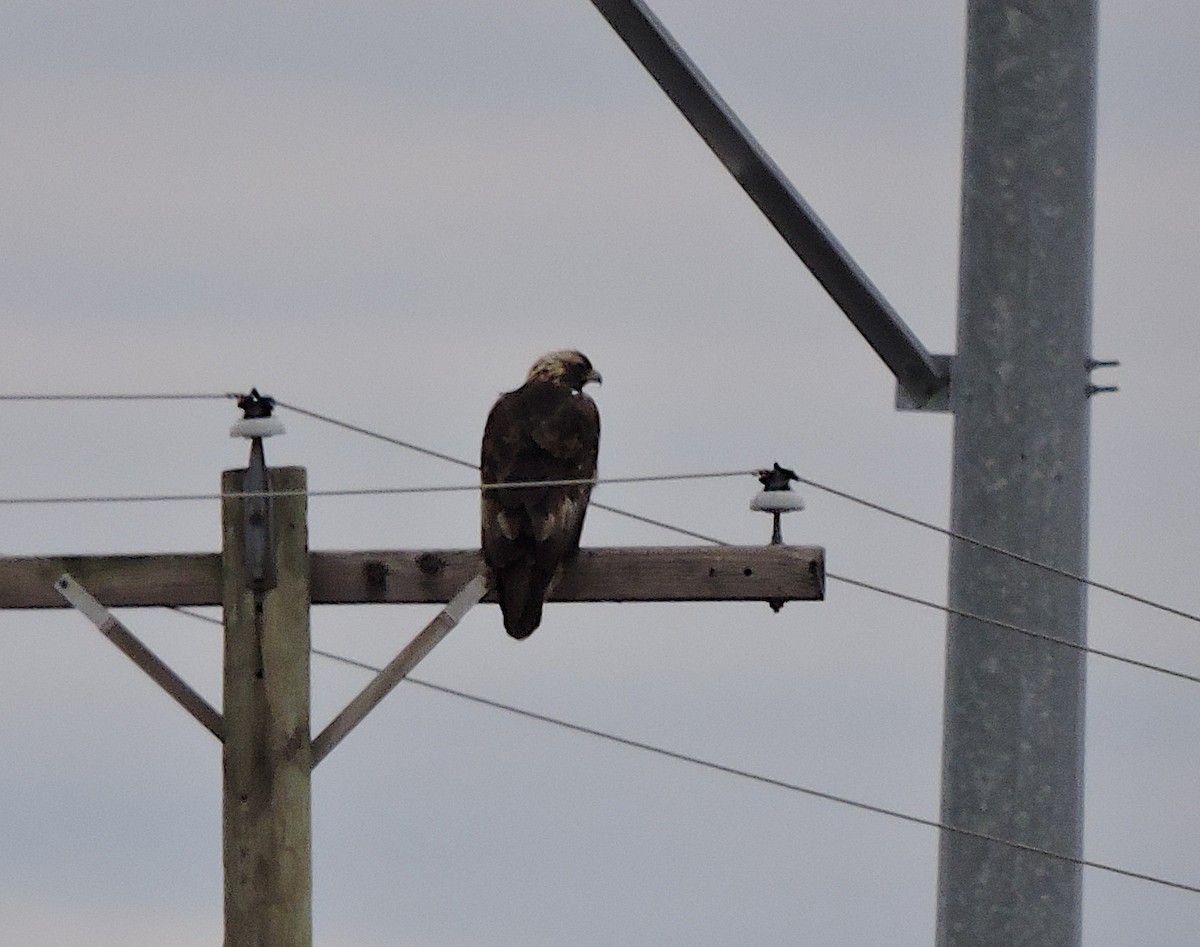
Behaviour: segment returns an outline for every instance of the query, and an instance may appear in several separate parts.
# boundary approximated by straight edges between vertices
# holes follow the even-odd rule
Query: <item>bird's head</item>
[[[557,384],[565,385],[576,391],[580,391],[589,382],[602,383],[601,375],[593,367],[588,358],[578,351],[570,350],[561,350],[542,356],[530,369],[527,380],[548,381]]]

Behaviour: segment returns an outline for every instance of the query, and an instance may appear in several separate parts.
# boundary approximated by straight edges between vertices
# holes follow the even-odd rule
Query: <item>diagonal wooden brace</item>
[[[69,603],[91,621],[102,634],[144,671],[186,710],[219,740],[224,741],[224,719],[217,711],[139,640],[114,616],[70,575],[65,573],[56,581],[56,589]]]
[[[482,599],[487,590],[484,574],[479,574],[469,581],[438,614],[325,728],[312,742],[312,763],[314,767],[396,686],[401,682],[422,659],[458,624],[468,611]]]

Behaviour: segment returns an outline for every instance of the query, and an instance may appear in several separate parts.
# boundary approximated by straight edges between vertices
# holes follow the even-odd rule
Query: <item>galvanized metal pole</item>
[[[955,416],[952,521],[955,531],[1079,574],[1085,573],[1088,489],[1088,361],[1090,357],[1096,30],[1096,0],[1040,0],[1018,5],[998,0],[969,0],[958,343],[952,371],[951,402]],[[952,616],[948,630],[941,816],[947,823],[1069,855],[1081,852],[1083,786],[1084,660],[1075,650],[1006,633],[975,621]],[[945,832],[940,845],[937,941],[938,945],[1078,945],[1081,933],[1081,881],[1079,867]],[[950,601],[953,607],[1082,642],[1087,634],[1083,585],[964,543],[951,548]]]

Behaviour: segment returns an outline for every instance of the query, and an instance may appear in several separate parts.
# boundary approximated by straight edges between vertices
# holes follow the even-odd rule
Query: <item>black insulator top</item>
[[[790,490],[790,482],[799,480],[798,476],[794,471],[782,467],[775,461],[773,469],[758,471],[758,479],[766,491],[775,491]]]
[[[261,395],[256,388],[252,388],[250,394],[239,397],[237,407],[243,410],[245,419],[257,419],[271,417],[276,402],[274,398]]]

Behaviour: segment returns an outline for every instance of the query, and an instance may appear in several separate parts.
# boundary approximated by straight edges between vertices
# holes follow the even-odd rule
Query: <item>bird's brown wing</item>
[[[522,638],[536,628],[546,591],[562,560],[577,550],[591,485],[572,485],[483,490],[481,501],[481,537],[484,560],[491,571],[509,632]],[[481,450],[481,474],[484,485],[570,479],[591,479],[595,477],[599,440],[599,415],[593,400],[560,385],[532,380],[521,388],[500,397],[487,418]]]
[[[555,384],[532,382],[499,398],[492,410],[485,427],[481,453],[481,482],[490,484],[595,478],[600,430],[599,413],[592,399]],[[522,533],[542,543],[557,535],[577,541],[590,486],[568,486],[484,490],[482,501],[485,556],[491,529],[493,539],[515,540]]]
[[[553,412],[534,428],[532,435],[535,443],[555,461],[550,466],[556,472],[544,479],[590,480],[596,477],[600,430],[599,414],[595,403],[586,395],[572,394],[560,402]],[[548,489],[541,520],[535,519],[535,533],[542,542],[556,537],[554,555],[560,559],[574,552],[578,547],[592,486],[580,484]]]

